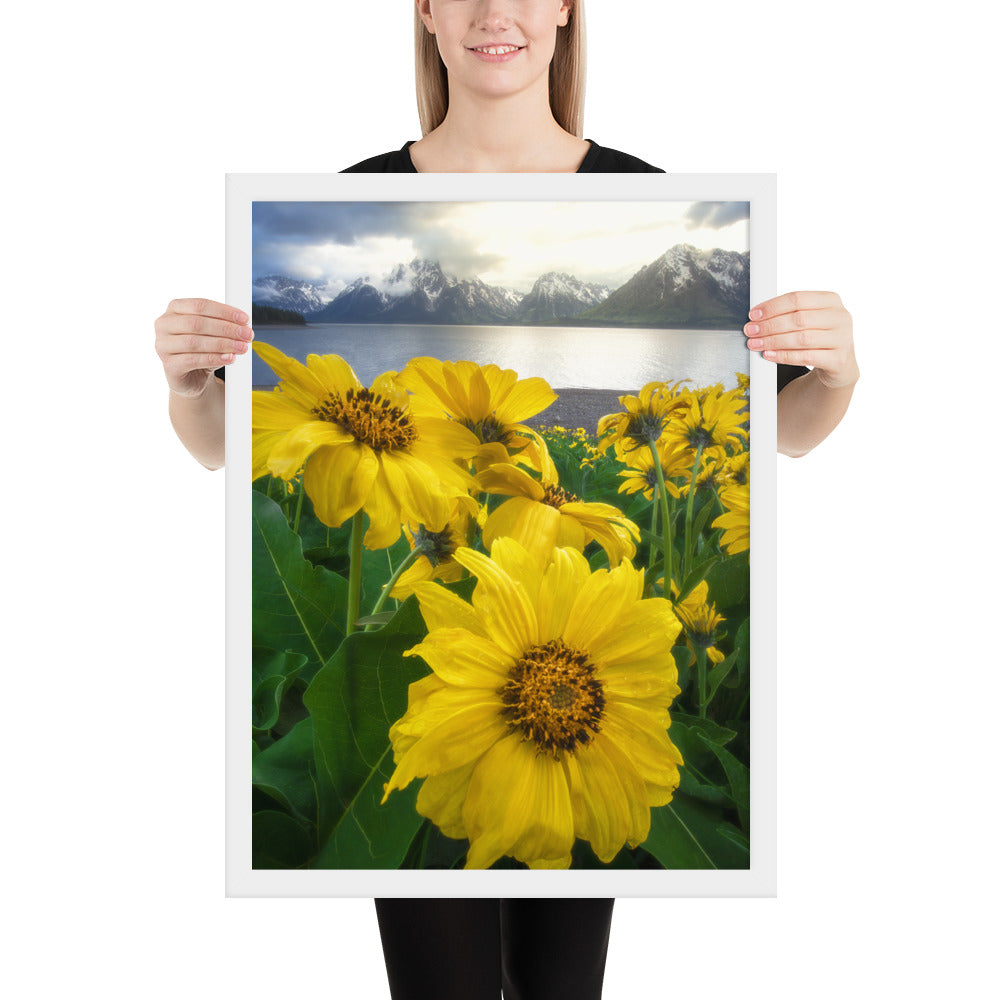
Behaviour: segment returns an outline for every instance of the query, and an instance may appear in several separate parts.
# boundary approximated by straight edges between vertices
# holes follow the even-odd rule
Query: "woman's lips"
[[[471,48],[467,50],[481,60],[489,62],[505,62],[514,58],[525,46],[503,45],[485,45]]]

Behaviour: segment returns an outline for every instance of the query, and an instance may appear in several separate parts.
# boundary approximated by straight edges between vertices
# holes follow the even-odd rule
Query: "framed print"
[[[432,896],[772,895],[775,891],[774,624],[775,368],[747,350],[742,330],[751,305],[774,295],[774,178],[768,175],[456,175],[380,176],[233,175],[227,185],[227,301],[253,315],[254,350],[227,369],[227,886],[230,895]]]

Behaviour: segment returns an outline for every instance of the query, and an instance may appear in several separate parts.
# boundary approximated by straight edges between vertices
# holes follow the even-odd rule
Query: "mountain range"
[[[488,284],[479,278],[460,279],[443,271],[438,262],[420,258],[399,264],[382,276],[361,275],[331,298],[324,282],[312,282],[274,275],[253,280],[253,303],[299,311],[308,322],[329,323],[535,325],[665,326],[675,328],[717,328],[743,327],[749,307],[749,254],[718,249],[700,250],[688,244],[678,244],[644,267],[614,291],[602,284],[586,282],[566,273],[550,271],[538,277],[528,293]]]

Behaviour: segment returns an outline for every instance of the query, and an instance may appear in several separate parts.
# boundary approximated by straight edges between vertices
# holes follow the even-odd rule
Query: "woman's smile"
[[[484,45],[466,48],[468,51],[481,60],[489,62],[506,62],[513,58],[526,47],[507,44],[498,45]]]

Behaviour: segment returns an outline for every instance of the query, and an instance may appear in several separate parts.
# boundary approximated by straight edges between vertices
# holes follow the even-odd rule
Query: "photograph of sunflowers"
[[[742,331],[750,304],[749,202],[585,201],[254,201],[252,208],[252,664],[252,868],[318,870],[727,870],[750,868],[750,362]]]

